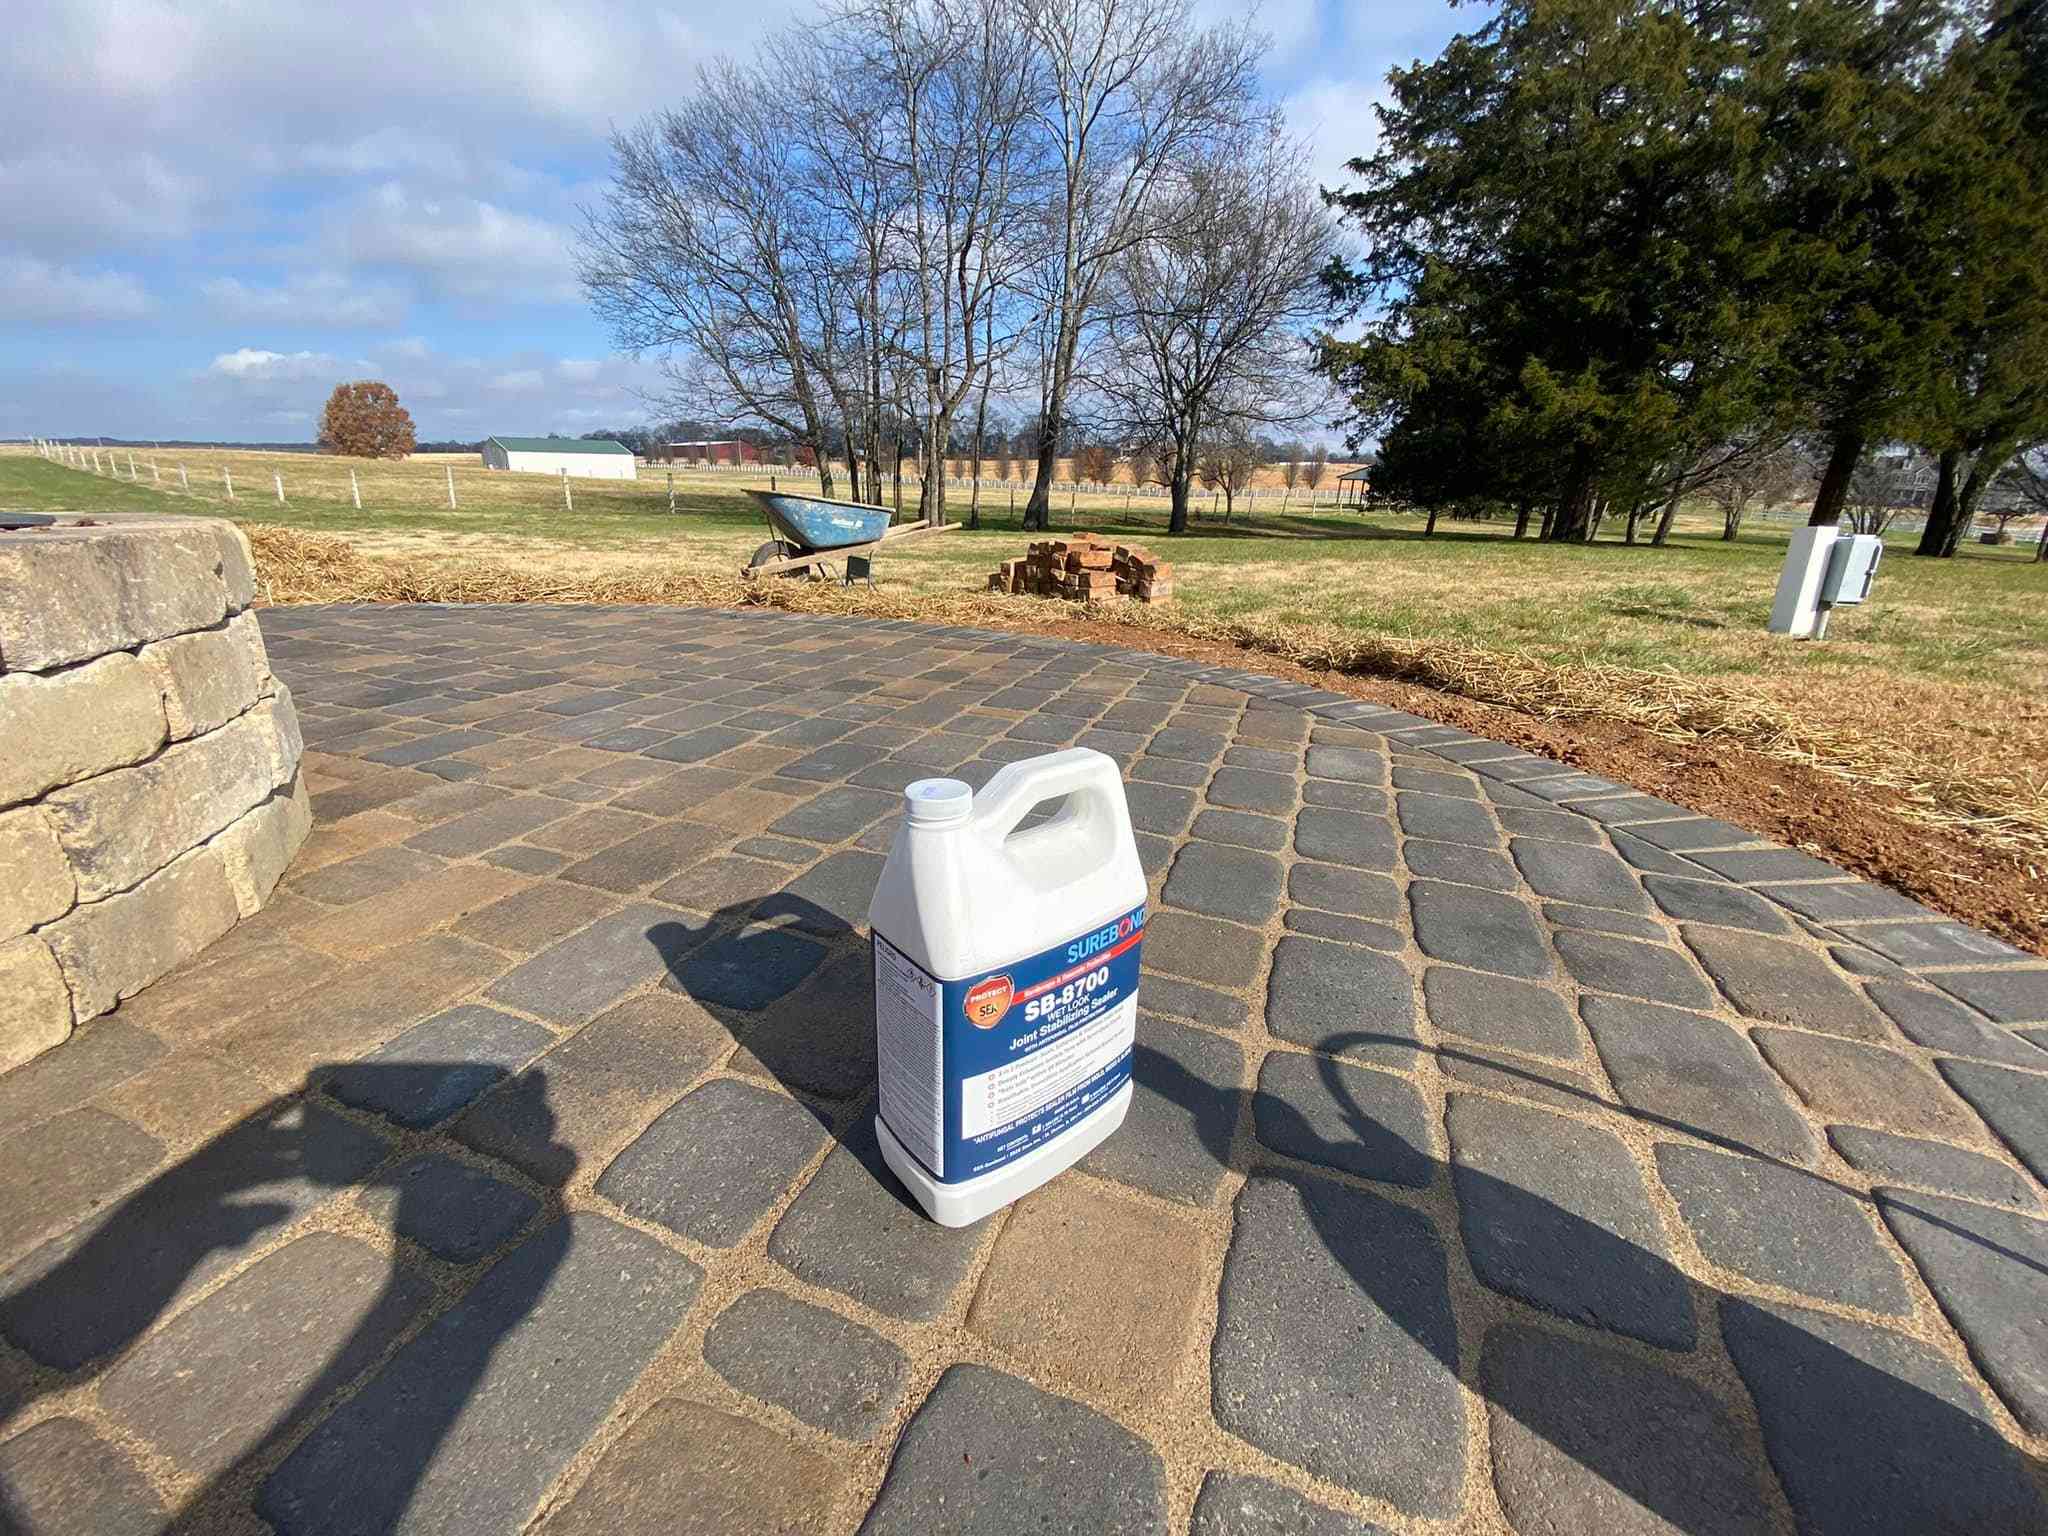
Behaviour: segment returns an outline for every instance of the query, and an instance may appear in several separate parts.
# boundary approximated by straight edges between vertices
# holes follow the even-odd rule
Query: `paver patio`
[[[401,607],[268,610],[262,628],[302,714],[317,829],[273,904],[207,953],[0,1085],[0,1528],[34,1531],[541,1532],[1348,1532],[2011,1533],[2048,1531],[2048,966],[1819,863],[1618,785],[1409,716],[1265,677],[1039,637],[775,614],[626,609]],[[1130,1119],[1083,1167],[974,1229],[941,1230],[910,1209],[876,1154],[863,914],[905,781],[944,772],[980,785],[1003,763],[1076,742],[1119,759],[1154,887]]]

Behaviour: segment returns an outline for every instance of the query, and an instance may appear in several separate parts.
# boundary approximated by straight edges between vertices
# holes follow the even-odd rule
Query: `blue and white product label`
[[[873,936],[881,1117],[901,1145],[938,1181],[956,1184],[991,1172],[1052,1140],[1119,1091],[1130,1078],[1145,910],[1141,906],[1102,927],[995,971],[955,981],[934,978],[878,934]]]

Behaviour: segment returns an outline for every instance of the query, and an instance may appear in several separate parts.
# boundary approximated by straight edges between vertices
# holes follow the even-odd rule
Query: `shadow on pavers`
[[[413,1176],[422,1160],[334,1112],[319,1087],[345,1073],[354,1093],[388,1104],[427,1103],[447,1093],[450,1080],[474,1080],[476,1093],[504,1072],[469,1062],[386,1064],[359,1061],[314,1068],[301,1092],[273,1100],[145,1183],[108,1212],[40,1245],[0,1277],[0,1334],[61,1376],[47,1388],[55,1392],[112,1365],[189,1292],[225,1272],[342,1189],[387,1193],[393,1230],[410,1234],[448,1219],[448,1194]],[[263,1492],[282,1482],[317,1508],[299,1510],[322,1528],[381,1531],[398,1522],[502,1339],[538,1304],[572,1244],[570,1228],[551,1199],[568,1174],[535,1196],[471,1172],[469,1191],[490,1183],[511,1205],[496,1247],[515,1246],[488,1309],[472,1309],[462,1326],[439,1328],[429,1370],[413,1372],[411,1390],[353,1441],[329,1434],[348,1407],[343,1405],[269,1477]],[[176,1510],[148,1520],[146,1489],[126,1490],[120,1529],[206,1531],[233,1517],[227,1500],[246,1510],[250,1467],[343,1389],[366,1374],[430,1308],[435,1289],[418,1269],[375,1257],[382,1291],[365,1306],[348,1301],[357,1322],[247,1450]],[[100,1468],[63,1468],[39,1491],[70,1507],[55,1511],[60,1530],[101,1529],[87,1494]],[[269,1297],[287,1315],[286,1344],[274,1362],[256,1353],[236,1367],[254,1376],[270,1366],[290,1376],[308,1365],[289,1349],[289,1315],[298,1296]],[[0,1536],[49,1529],[0,1481]],[[533,1131],[545,1142],[554,1132],[541,1075],[542,1090],[532,1098]],[[307,1233],[258,1260],[229,1289],[314,1235]],[[0,1438],[35,1398],[32,1394],[0,1414]],[[371,1256],[364,1244],[331,1237],[336,1254]],[[189,1421],[204,1409],[183,1410],[175,1400],[159,1412]],[[203,1300],[170,1326],[178,1327],[208,1305]],[[171,1377],[169,1393],[197,1386]]]

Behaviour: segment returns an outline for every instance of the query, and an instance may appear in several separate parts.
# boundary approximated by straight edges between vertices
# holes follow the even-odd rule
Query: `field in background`
[[[1153,620],[1303,662],[1422,682],[1548,718],[1603,718],[1762,748],[1786,761],[1819,761],[1860,780],[1938,800],[1992,841],[2025,848],[2035,868],[2048,841],[2048,714],[2039,679],[2048,641],[2048,567],[2031,563],[2032,548],[1968,546],[1954,561],[1920,561],[1893,547],[1870,605],[1838,612],[1825,644],[1787,642],[1763,631],[1790,520],[1762,521],[1731,545],[1708,509],[1686,513],[1669,548],[1517,544],[1507,526],[1445,522],[1426,540],[1415,517],[1260,507],[1226,526],[1205,516],[1187,536],[1167,538],[1163,501],[1061,493],[1054,524],[1148,541],[1177,568],[1179,608]],[[766,485],[767,473],[677,471],[675,514],[659,467],[632,483],[572,481],[573,511],[564,508],[558,479],[486,471],[459,458],[355,465],[365,508],[351,505],[347,460],[192,450],[158,457],[159,469],[185,464],[192,497],[158,491],[144,455],[132,485],[120,450],[121,479],[91,476],[19,453],[0,457],[0,505],[77,510],[200,505],[243,521],[342,536],[359,551],[432,573],[487,563],[563,591],[584,583],[730,579],[767,534],[741,485]],[[971,599],[1002,622],[1050,623],[1075,610],[1034,598],[978,598],[995,563],[1025,552],[1005,487],[984,494],[984,527],[920,539],[876,563],[880,600],[918,609]],[[287,501],[277,503],[271,474],[285,475]],[[950,514],[965,517],[967,495],[953,492]],[[226,501],[221,471],[232,473],[238,498]],[[458,506],[445,504],[451,467]]]

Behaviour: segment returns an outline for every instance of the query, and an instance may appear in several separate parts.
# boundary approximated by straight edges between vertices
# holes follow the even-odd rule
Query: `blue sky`
[[[634,425],[649,415],[640,393],[660,384],[653,362],[618,356],[575,290],[572,243],[578,206],[595,201],[606,175],[606,133],[686,93],[695,64],[721,51],[744,53],[757,35],[807,8],[777,0],[644,6],[593,0],[320,4],[202,0],[25,0],[0,63],[0,434],[307,440],[330,387],[344,377],[386,377],[431,439]],[[1361,4],[1273,0],[1257,16],[1274,40],[1265,77],[1330,180],[1373,140],[1371,104],[1390,65],[1434,54],[1454,31],[1483,17],[1430,0]],[[1239,9],[1201,0],[1218,17]]]

